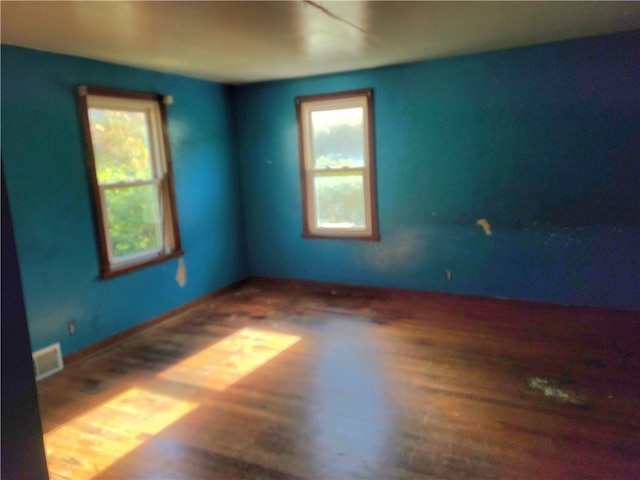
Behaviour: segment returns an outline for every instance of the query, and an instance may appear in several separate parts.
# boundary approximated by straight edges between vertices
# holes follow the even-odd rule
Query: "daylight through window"
[[[89,169],[94,190],[100,247],[102,277],[108,277],[181,255],[168,140],[165,129],[166,121],[162,96],[148,93],[122,91],[97,87],[81,87],[79,91],[86,139],[89,149]]]
[[[367,240],[378,240],[375,188],[375,176],[372,110],[372,90],[360,90],[334,94],[298,97],[296,101],[300,138],[304,228],[303,237],[349,238]]]

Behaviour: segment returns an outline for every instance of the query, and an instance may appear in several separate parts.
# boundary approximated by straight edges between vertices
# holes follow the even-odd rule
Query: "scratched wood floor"
[[[255,279],[228,293],[211,300],[105,350],[66,367],[65,371],[37,384],[51,478],[194,479],[640,479],[640,314],[484,299]]]

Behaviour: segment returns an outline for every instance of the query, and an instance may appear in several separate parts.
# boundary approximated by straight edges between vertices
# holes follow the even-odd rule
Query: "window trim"
[[[375,154],[375,137],[373,103],[373,88],[295,97],[299,147],[300,177],[303,220],[302,238],[345,239],[367,241],[380,241],[378,218],[376,169]],[[312,225],[315,216],[312,211],[315,204],[312,197],[314,190],[311,183],[315,177],[312,167],[307,155],[309,149],[311,130],[310,114],[313,110],[313,104],[323,105],[340,104],[346,100],[355,100],[364,99],[365,140],[364,144],[365,152],[365,166],[341,169],[332,173],[352,171],[362,171],[365,199],[365,221],[369,223],[368,228],[362,231],[339,228],[319,228]],[[307,110],[309,118],[304,117]]]
[[[81,85],[77,89],[78,107],[83,131],[87,168],[92,194],[92,206],[96,231],[100,266],[100,278],[108,279],[176,258],[184,255],[181,244],[171,153],[168,135],[168,126],[164,96],[156,93],[144,92],[96,86]],[[119,184],[100,185],[98,181],[93,143],[91,135],[89,114],[88,110],[90,106],[88,96],[109,97],[116,100],[154,102],[158,108],[157,126],[161,131],[156,139],[158,144],[151,147],[163,149],[159,166],[154,159],[154,170],[159,168],[163,170],[160,175],[145,183],[158,182],[163,200],[162,206],[169,209],[168,214],[163,214],[162,231],[163,239],[171,239],[172,248],[168,252],[166,248],[150,253],[138,253],[116,263],[111,261],[109,239],[106,222],[106,204],[103,200],[103,192],[105,188],[119,188]],[[166,217],[170,217],[171,221],[166,223]]]

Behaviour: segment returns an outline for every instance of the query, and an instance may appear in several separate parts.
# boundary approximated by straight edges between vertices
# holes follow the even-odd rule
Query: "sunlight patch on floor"
[[[50,479],[91,479],[151,437],[199,406],[196,402],[179,400],[136,388],[131,388],[113,399],[72,420],[44,435],[44,440]]]
[[[187,384],[194,386],[220,391],[244,377],[276,356],[297,342],[301,337],[250,328],[244,328],[213,345],[191,356],[158,374],[159,378]]]

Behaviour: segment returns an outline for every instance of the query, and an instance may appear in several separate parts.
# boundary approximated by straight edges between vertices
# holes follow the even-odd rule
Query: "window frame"
[[[373,88],[295,97],[299,142],[300,178],[301,183],[303,227],[302,238],[344,239],[370,241],[380,241],[378,221],[374,118],[373,103]],[[313,156],[312,138],[313,132],[312,128],[311,113],[317,111],[362,107],[364,111],[363,119],[364,139],[364,167],[346,167],[334,170],[316,168]],[[331,172],[337,175],[353,171],[362,171],[365,206],[365,230],[335,227],[331,228],[317,226],[316,213],[314,180],[319,173],[325,175]]]
[[[93,196],[92,204],[94,215],[100,263],[100,277],[105,280],[185,255],[181,243],[174,181],[165,102],[168,97],[156,93],[83,85],[78,87],[78,106],[85,142],[85,149],[89,179]],[[90,107],[103,108],[103,104],[105,109],[116,109],[146,113],[149,131],[150,152],[153,172],[152,179],[146,180],[99,184],[89,114]],[[159,191],[158,207],[161,221],[160,232],[163,244],[160,248],[135,253],[116,260],[112,255],[106,210],[105,191],[109,189],[127,188],[156,184]]]

